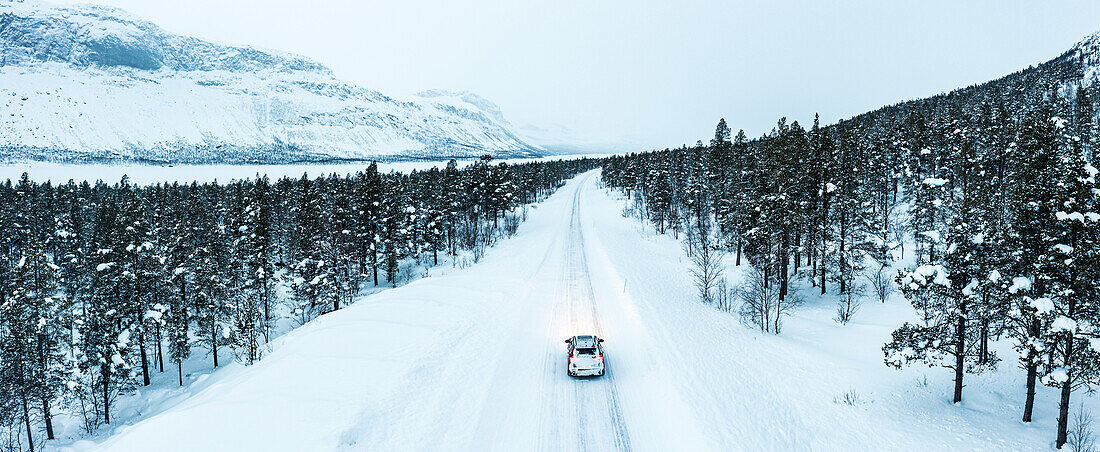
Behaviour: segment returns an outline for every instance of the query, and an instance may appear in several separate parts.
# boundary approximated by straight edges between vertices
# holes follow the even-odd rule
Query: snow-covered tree
[[[1043,378],[1043,384],[1060,388],[1057,447],[1066,444],[1071,391],[1077,388],[1090,386],[1100,381],[1100,280],[1100,185],[1096,184],[1097,169],[1086,162],[1080,142],[1062,148],[1061,166],[1064,170],[1058,187],[1049,201],[1054,215],[1055,227],[1045,232],[1051,236],[1053,244],[1045,262],[1040,264],[1044,269],[1043,274],[1048,277],[1049,308],[1054,318],[1045,334],[1052,360],[1050,369]],[[1063,125],[1060,118],[1056,117],[1050,119],[1060,129]]]

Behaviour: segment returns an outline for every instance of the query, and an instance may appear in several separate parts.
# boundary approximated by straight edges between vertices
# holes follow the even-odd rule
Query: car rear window
[[[582,356],[580,355],[589,356],[596,356],[598,351],[594,348],[576,348],[574,354],[576,356]]]

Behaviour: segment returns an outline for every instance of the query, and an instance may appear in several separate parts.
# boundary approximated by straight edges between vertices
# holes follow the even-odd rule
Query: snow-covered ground
[[[208,380],[214,371],[229,372],[243,364],[236,361],[237,356],[234,348],[223,346],[218,349],[220,368],[214,369],[212,355],[209,349],[197,346],[192,348],[191,356],[182,363],[182,385],[177,378],[177,370],[173,361],[160,365],[155,349],[150,348],[151,370],[151,385],[124,390],[112,401],[112,419],[124,426],[151,414],[158,413],[183,401],[192,395],[203,390],[217,380]],[[433,265],[430,253],[424,253],[419,258],[407,258],[400,261],[398,287],[424,277],[439,277],[468,267],[476,263],[472,251],[464,250],[453,256],[446,253],[438,255],[439,263]],[[78,410],[55,411],[53,421],[58,440],[45,444],[46,449],[81,450],[116,431],[109,426],[94,431],[90,438],[83,425],[84,419]],[[295,308],[289,286],[280,285],[276,289],[282,302],[274,304],[272,313],[275,323],[271,333],[276,342],[262,347],[262,355],[269,353],[279,341],[279,337],[301,326],[297,317],[290,311]],[[391,289],[391,285],[383,279],[376,287],[366,280],[360,287],[361,300],[374,294]],[[275,280],[286,281],[285,275],[277,274]]]
[[[207,165],[171,165],[115,164],[70,164],[47,162],[17,162],[13,163],[0,163],[0,181],[9,180],[16,181],[26,172],[31,180],[39,182],[51,181],[56,184],[65,183],[71,179],[77,182],[86,180],[93,183],[98,179],[108,183],[118,182],[125,175],[134,183],[143,185],[167,182],[189,183],[195,181],[200,183],[217,181],[223,183],[233,180],[251,179],[259,175],[265,175],[272,179],[284,177],[300,177],[304,174],[314,177],[321,175],[335,174],[343,176],[365,170],[370,162],[254,165],[215,164]],[[448,160],[417,160],[411,161],[379,162],[379,171],[384,172],[394,171],[403,172],[445,167]],[[492,160],[494,163],[505,162],[512,164],[536,161],[563,160],[578,159],[583,157],[600,158],[610,154],[568,154],[542,157]],[[457,160],[460,167],[475,163],[477,159]]]
[[[252,367],[234,366],[212,373],[191,396],[165,403],[133,425],[115,427],[111,436],[70,446],[74,450],[562,450],[1039,450],[1049,448],[1054,434],[1055,391],[1041,387],[1032,425],[1019,423],[1024,384],[1006,343],[996,344],[1003,360],[1000,370],[968,378],[963,404],[950,404],[951,372],[917,367],[897,371],[883,365],[881,347],[895,327],[915,314],[904,300],[866,301],[852,323],[842,326],[833,321],[834,300],[804,290],[809,302],[786,322],[781,336],[746,329],[736,318],[697,302],[680,244],[621,214],[624,201],[598,187],[598,170],[577,177],[534,210],[515,236],[493,247],[479,264],[365,297],[351,307],[324,316],[280,338],[266,358]],[[593,332],[606,338],[608,374],[601,378],[573,379],[565,376],[565,337]],[[740,273],[730,262],[725,275],[735,281]],[[1074,400],[1096,403],[1077,393]]]

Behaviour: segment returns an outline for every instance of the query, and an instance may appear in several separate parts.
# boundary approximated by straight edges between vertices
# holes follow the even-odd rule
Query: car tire
[[[598,375],[599,376],[603,376],[605,371],[601,369]]]

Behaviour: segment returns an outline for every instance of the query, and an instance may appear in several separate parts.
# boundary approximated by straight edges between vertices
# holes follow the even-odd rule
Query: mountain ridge
[[[168,32],[121,9],[95,5],[59,6],[37,1],[0,1],[0,144],[0,160],[43,160],[74,162],[121,160],[167,163],[276,163],[309,161],[470,157],[486,154],[502,157],[540,156],[544,150],[517,135],[495,104],[474,94],[431,90],[422,95],[398,98],[338,79],[328,67],[307,57],[285,52],[219,44]]]
[[[988,81],[973,84],[930,96],[901,101],[858,114],[839,123],[851,123],[866,128],[885,126],[888,130],[895,124],[902,124],[915,114],[927,120],[949,120],[957,115],[957,109],[978,109],[984,106],[1012,111],[1026,111],[1028,105],[1037,105],[1053,96],[1075,101],[1083,95],[1082,102],[1092,105],[1094,111],[1100,111],[1100,92],[1092,87],[1100,76],[1100,30],[1084,37],[1064,52],[1053,58]]]

